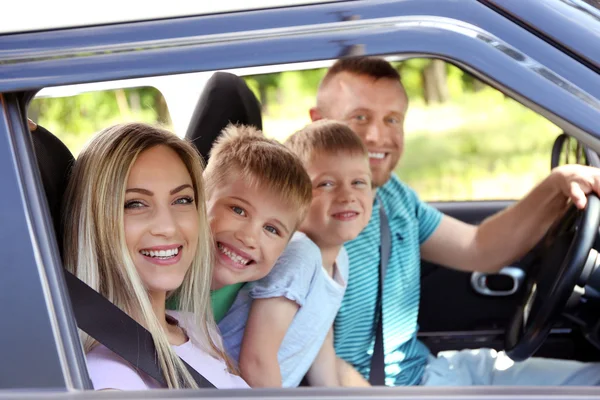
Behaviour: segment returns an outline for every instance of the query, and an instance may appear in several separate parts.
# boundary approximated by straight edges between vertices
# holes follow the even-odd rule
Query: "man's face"
[[[320,117],[342,121],[348,124],[362,139],[369,151],[369,158],[374,187],[380,187],[388,181],[399,160],[403,150],[404,134],[403,125],[408,106],[408,100],[404,88],[398,80],[384,78],[376,80],[371,77],[343,72],[333,77],[331,81],[324,87],[319,95],[319,107]]]

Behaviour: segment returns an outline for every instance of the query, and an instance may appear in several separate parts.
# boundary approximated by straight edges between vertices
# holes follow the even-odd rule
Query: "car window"
[[[411,105],[407,118],[405,152],[397,170],[400,177],[414,188],[425,201],[500,200],[520,199],[538,182],[547,175],[550,169],[550,154],[554,140],[561,133],[560,129],[540,115],[478,80],[468,73],[450,64],[437,60],[410,60],[400,67],[410,93]]]
[[[169,128],[172,124],[170,114],[164,97],[160,91],[153,87],[122,88],[107,90],[100,90],[73,94],[68,87],[59,88],[47,91],[42,91],[39,96],[32,100],[28,109],[28,117],[46,128],[60,138],[70,150],[76,156],[87,141],[94,133],[111,125],[123,122],[134,121],[160,124]]]
[[[415,189],[422,199],[429,201],[505,200],[519,199],[549,172],[552,143],[561,132],[559,128],[543,117],[450,63],[435,59],[415,58],[393,63],[400,73],[410,100],[405,126],[405,150],[396,171],[401,179]],[[63,92],[54,89],[51,96],[34,98],[29,107],[29,116],[56,134],[75,155],[93,133],[112,124],[133,120],[160,124],[173,128],[167,102],[161,92],[153,86],[95,91],[59,97]],[[281,141],[310,122],[308,111],[315,102],[316,90],[325,73],[325,67],[245,76],[245,80],[262,104],[264,134]]]

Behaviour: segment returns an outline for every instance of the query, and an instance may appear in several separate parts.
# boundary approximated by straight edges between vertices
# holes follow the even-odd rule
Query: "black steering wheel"
[[[523,297],[507,329],[505,340],[506,354],[515,361],[522,361],[532,356],[540,347],[548,335],[554,323],[576,291],[576,287],[585,284],[586,278],[594,267],[598,253],[592,248],[597,236],[600,223],[600,199],[594,194],[589,194],[585,210],[578,210],[573,204],[562,218],[553,225],[537,247],[536,256],[529,267],[523,291]]]

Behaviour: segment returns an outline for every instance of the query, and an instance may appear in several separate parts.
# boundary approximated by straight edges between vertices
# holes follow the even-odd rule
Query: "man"
[[[368,378],[376,333],[380,254],[380,205],[385,209],[391,236],[391,249],[381,299],[382,303],[386,385],[401,385],[548,384],[552,385],[575,384],[600,384],[600,365],[567,361],[532,359],[514,364],[509,368],[496,368],[498,362],[507,357],[492,350],[464,351],[448,357],[434,357],[417,338],[417,324],[420,287],[420,258],[462,271],[494,272],[524,255],[540,240],[550,226],[566,208],[569,198],[579,208],[586,207],[586,193],[600,192],[600,170],[582,166],[566,166],[555,170],[523,199],[513,206],[488,219],[478,226],[468,225],[443,214],[425,203],[393,173],[404,149],[404,121],[408,106],[408,98],[397,71],[385,60],[374,58],[350,58],[337,61],[330,69],[319,87],[316,106],[309,111],[312,121],[327,118],[346,122],[362,138],[368,149],[374,185],[378,188],[371,221],[358,238],[346,245],[350,258],[350,275],[346,294],[335,324],[335,345],[338,356],[356,368],[364,376]]]

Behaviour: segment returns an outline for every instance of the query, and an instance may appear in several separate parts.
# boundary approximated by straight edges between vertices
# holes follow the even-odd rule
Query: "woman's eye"
[[[279,235],[279,230],[273,226],[269,225],[267,225],[266,227],[265,225],[265,230],[266,230],[271,233],[277,235]]]
[[[245,210],[240,207],[234,206],[231,207],[231,208],[233,212],[241,216],[245,216],[246,215]]]
[[[127,209],[136,209],[141,208],[145,206],[141,201],[135,200],[131,200],[126,202],[124,208]]]
[[[187,196],[177,199],[175,202],[175,204],[184,204],[182,205],[192,204],[194,203],[194,199],[191,197]]]

